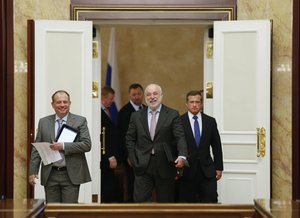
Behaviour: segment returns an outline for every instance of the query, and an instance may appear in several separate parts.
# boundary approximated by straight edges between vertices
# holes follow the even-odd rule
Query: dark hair
[[[68,96],[69,102],[70,100],[70,96],[68,92],[64,90],[56,90],[58,91],[54,92],[51,98],[52,98],[52,102],[54,102],[54,98],[57,93],[64,93]]]
[[[115,94],[115,93],[114,89],[108,86],[104,86],[103,88],[102,86],[101,92],[101,96],[107,96],[109,93],[114,94]]]
[[[201,91],[193,90],[194,91],[189,91],[186,95],[186,103],[188,101],[188,97],[190,96],[194,96],[199,95],[201,97],[201,101],[202,99]]]
[[[130,89],[135,89],[139,88],[143,91],[144,91],[143,87],[139,84],[138,83],[134,83],[130,85],[128,91],[129,92],[132,90]]]

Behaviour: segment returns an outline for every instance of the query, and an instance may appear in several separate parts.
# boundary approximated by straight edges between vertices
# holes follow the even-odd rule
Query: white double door
[[[43,117],[54,113],[50,103],[52,94],[57,90],[66,90],[70,94],[71,102],[70,112],[81,115],[86,117],[92,140],[92,145],[91,152],[85,153],[90,171],[92,175],[92,182],[87,183],[80,186],[79,202],[84,202],[88,203],[92,202],[92,194],[100,194],[100,184],[99,179],[100,171],[99,167],[100,157],[100,152],[99,148],[100,144],[100,112],[99,108],[100,97],[93,98],[92,93],[92,81],[98,78],[93,78],[92,61],[92,22],[84,21],[62,21],[40,20],[34,20],[34,67],[35,71],[33,76],[35,79],[34,91],[35,97],[35,112],[34,116],[35,122],[35,128],[37,128],[39,119]],[[34,197],[44,199],[44,189],[40,184],[39,180],[35,186]]]
[[[252,203],[254,198],[270,198],[270,192],[270,21],[226,21],[214,23],[214,58],[205,60],[204,82],[213,81],[214,89],[212,99],[205,98],[205,111],[216,118],[222,141],[224,160],[224,171],[222,180],[218,183],[219,201],[223,203]],[[93,73],[93,66],[98,65],[92,61],[92,21],[55,21],[35,20],[35,127],[40,118],[53,113],[50,103],[52,93],[58,89],[64,89],[69,91],[71,96],[71,111],[87,118],[92,140],[92,151],[86,154],[93,181],[81,186],[79,201],[88,203],[92,201],[92,195],[97,195],[100,199],[100,125],[100,73]],[[256,128],[265,127],[265,156],[257,157],[257,141],[263,141],[262,137],[258,138]],[[44,198],[44,190],[38,183],[35,188],[35,198]],[[99,90],[98,96],[93,94],[92,85],[94,81],[98,82]]]
[[[224,203],[253,203],[253,199],[258,198],[270,198],[270,129],[271,109],[270,104],[271,94],[270,81],[271,83],[270,70],[270,50],[271,24],[269,20],[262,20],[258,21],[246,21],[214,22],[214,36],[213,41],[206,37],[205,44],[213,43],[213,58],[209,59],[205,56],[204,65],[204,86],[213,86],[213,97],[204,94],[204,111],[216,118],[222,142],[224,166],[223,177],[218,183],[219,202]]]

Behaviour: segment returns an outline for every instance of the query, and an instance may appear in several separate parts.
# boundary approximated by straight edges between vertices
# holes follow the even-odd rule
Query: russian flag
[[[118,111],[118,108],[120,108],[120,95],[119,80],[117,64],[117,60],[115,44],[115,28],[111,28],[110,37],[110,39],[108,53],[107,70],[106,81],[105,85],[108,86],[112,87],[115,91],[115,99],[113,103],[110,108],[111,117],[113,121],[116,125],[117,121]]]

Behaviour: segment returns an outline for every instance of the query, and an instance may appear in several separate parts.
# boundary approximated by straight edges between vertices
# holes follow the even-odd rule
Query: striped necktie
[[[62,127],[64,120],[62,119],[57,119],[58,127],[56,133],[57,136],[59,132]]]
[[[65,161],[65,157],[64,152],[63,150],[59,150],[60,156],[61,154],[62,159],[57,161],[54,164],[53,162],[53,166],[60,167],[62,167],[66,165]],[[60,131],[60,129],[61,129],[64,122],[64,120],[62,119],[57,119],[58,126],[56,134],[57,137],[57,135]]]

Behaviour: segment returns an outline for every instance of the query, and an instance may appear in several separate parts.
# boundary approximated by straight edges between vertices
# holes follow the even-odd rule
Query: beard
[[[146,103],[151,110],[156,110],[162,102],[163,95],[162,97],[162,95],[160,96],[156,99],[152,100],[147,100],[146,98]]]

